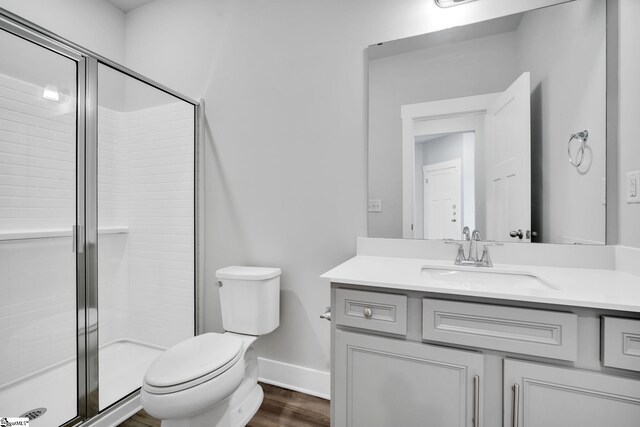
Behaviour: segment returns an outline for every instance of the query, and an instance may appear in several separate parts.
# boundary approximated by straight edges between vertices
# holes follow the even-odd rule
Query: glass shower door
[[[79,417],[77,342],[83,327],[78,325],[77,260],[73,238],[77,223],[78,170],[78,134],[77,130],[79,81],[83,79],[82,58],[51,44],[45,46],[29,41],[30,36],[0,19],[0,171],[0,337],[0,417],[30,417],[32,426],[58,426]]]
[[[144,375],[151,362],[166,348],[194,335],[195,244],[194,231],[195,106],[107,65],[99,63],[97,73],[98,114],[97,187],[99,353],[99,406],[100,412],[141,387]]]

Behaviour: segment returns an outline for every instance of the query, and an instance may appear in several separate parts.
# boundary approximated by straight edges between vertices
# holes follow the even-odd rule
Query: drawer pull
[[[477,374],[473,379],[474,396],[473,401],[473,427],[479,427],[479,396],[480,378]]]
[[[366,307],[363,312],[365,318],[371,318],[373,314],[372,309],[368,307]]]
[[[518,427],[519,421],[519,386],[518,384],[514,384],[512,388],[513,392],[513,396],[512,417],[512,427]]]

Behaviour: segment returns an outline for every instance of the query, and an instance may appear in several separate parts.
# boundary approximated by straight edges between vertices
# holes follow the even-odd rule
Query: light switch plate
[[[628,172],[626,175],[626,200],[628,204],[635,203],[640,203],[640,170],[638,171]]]
[[[382,212],[382,200],[380,199],[369,199],[368,202],[368,212]]]

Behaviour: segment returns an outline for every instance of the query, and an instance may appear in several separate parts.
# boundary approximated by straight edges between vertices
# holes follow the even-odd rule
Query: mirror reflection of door
[[[459,239],[464,225],[475,228],[475,200],[476,196],[475,181],[475,133],[462,131],[442,134],[417,135],[415,139],[416,171],[416,237],[431,239]]]
[[[479,230],[485,240],[531,242],[531,141],[530,118],[530,75],[526,71],[503,92],[402,106],[403,134],[403,196],[403,231],[405,237],[436,239],[460,239],[462,226]],[[445,194],[443,188],[452,187],[454,180],[450,175],[447,182],[442,175],[433,175],[440,187],[436,189],[426,187],[425,166],[455,160],[461,162],[461,170],[457,185],[461,195]],[[450,173],[450,168],[440,168]]]
[[[460,214],[462,197],[461,174],[461,158],[450,161],[423,166],[424,210],[424,237],[430,239],[457,239],[461,232],[462,219]]]
[[[486,114],[487,148],[487,172],[488,176],[487,193],[487,223],[486,238],[490,240],[524,242],[531,242],[531,149],[530,104],[530,74],[526,71],[490,105]]]

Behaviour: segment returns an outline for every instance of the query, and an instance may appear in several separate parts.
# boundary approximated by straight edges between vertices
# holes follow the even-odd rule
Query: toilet
[[[224,333],[206,333],[183,341],[165,351],[150,366],[145,374],[141,391],[141,403],[146,412],[162,421],[162,427],[244,427],[257,411],[263,399],[263,392],[257,381],[258,376],[257,355],[253,345],[258,336],[273,332],[279,325],[279,295],[281,270],[277,268],[230,266],[217,271]]]

